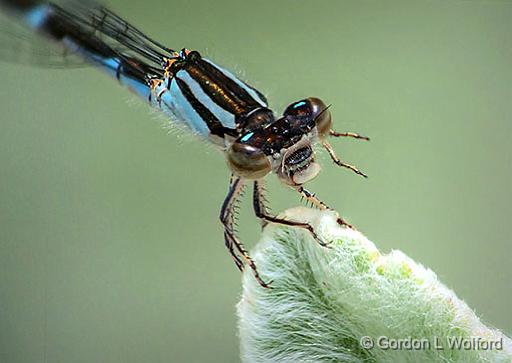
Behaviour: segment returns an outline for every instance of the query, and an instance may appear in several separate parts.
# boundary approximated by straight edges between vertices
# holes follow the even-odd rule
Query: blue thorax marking
[[[243,136],[240,140],[243,142],[245,142],[249,140],[254,134],[254,132],[251,132]]]

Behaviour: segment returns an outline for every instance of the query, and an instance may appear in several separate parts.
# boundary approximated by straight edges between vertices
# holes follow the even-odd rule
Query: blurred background
[[[307,186],[373,240],[384,253],[396,248],[432,269],[488,323],[512,334],[510,252],[512,163],[510,140],[512,133],[512,1],[450,1],[272,0],[248,1],[150,0],[146,2],[111,0],[109,6],[150,35],[174,48],[193,48],[236,73],[268,96],[271,105],[279,114],[288,103],[311,95],[330,103],[337,131],[356,131],[373,138],[370,143],[348,139],[332,140],[339,155],[369,174],[368,181],[334,165],[323,155],[323,173]],[[164,130],[162,118],[154,115],[144,103],[93,68],[69,70],[45,69],[0,63],[0,362],[235,362],[239,360],[235,307],[240,294],[240,275],[226,251],[218,213],[227,190],[229,174],[222,155],[192,137]],[[275,212],[300,204],[297,194],[268,177],[270,199]],[[242,240],[251,247],[259,239],[259,227],[246,197],[240,222]]]

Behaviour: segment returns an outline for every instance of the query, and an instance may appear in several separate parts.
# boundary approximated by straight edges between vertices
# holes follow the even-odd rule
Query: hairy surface
[[[300,229],[273,225],[267,226],[260,241],[252,254],[262,276],[266,281],[273,280],[272,289],[261,288],[248,270],[243,277],[243,295],[238,305],[239,327],[242,361],[247,362],[483,362],[512,362],[512,341],[497,330],[486,327],[466,304],[438,280],[435,273],[412,260],[397,250],[385,255],[380,253],[372,242],[358,232],[337,225],[335,212],[322,212],[301,207],[285,211],[283,216],[289,219],[310,222],[324,240],[332,243],[330,248],[321,247],[307,232]],[[420,339],[431,343],[431,348],[418,350],[404,349],[396,350],[379,347],[377,341],[382,336],[397,339]],[[449,349],[448,337],[470,338],[475,336],[485,342],[501,342],[501,349]],[[364,349],[359,341],[368,335],[375,343],[373,349]],[[443,350],[434,347],[436,337],[437,343],[444,346]]]

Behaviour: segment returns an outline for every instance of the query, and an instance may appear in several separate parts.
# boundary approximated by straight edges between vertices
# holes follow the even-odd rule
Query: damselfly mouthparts
[[[35,0],[0,0],[1,4],[34,31],[44,35],[62,47],[66,52],[100,68],[169,116],[173,121],[185,126],[195,134],[217,146],[225,155],[232,174],[228,192],[221,209],[220,218],[224,228],[225,243],[237,267],[242,270],[245,264],[249,265],[259,283],[265,287],[269,286],[260,276],[256,266],[234,231],[235,216],[234,207],[247,183],[253,183],[253,204],[256,215],[264,224],[270,222],[303,228],[309,231],[321,245],[326,245],[317,236],[310,224],[278,218],[268,213],[263,198],[263,180],[270,173],[276,174],[280,181],[294,189],[304,198],[320,209],[330,209],[312,193],[303,188],[303,184],[312,179],[319,173],[320,167],[315,158],[313,144],[318,142],[326,149],[331,159],[338,165],[349,169],[360,175],[365,176],[361,171],[338,158],[328,141],[328,137],[350,137],[369,140],[353,132],[340,133],[333,131],[331,113],[328,107],[320,99],[311,97],[292,103],[278,118],[268,106],[266,98],[258,91],[239,79],[230,72],[201,56],[199,52],[186,50],[176,51],[151,39],[111,11],[100,5],[73,1],[44,2]],[[347,224],[339,218],[339,224]]]

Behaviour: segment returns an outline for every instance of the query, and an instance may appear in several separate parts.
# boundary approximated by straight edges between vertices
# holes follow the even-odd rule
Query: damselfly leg
[[[312,204],[312,205],[321,210],[333,210],[333,209],[329,207],[322,201],[313,193],[301,186],[300,186],[295,189],[301,194],[302,197]],[[337,218],[337,223],[343,226],[345,226],[352,229],[355,229],[352,225],[347,222],[340,217]]]
[[[350,164],[346,163],[339,159],[334,150],[330,144],[330,143],[325,140],[322,140],[322,144],[323,146],[327,151],[333,162],[339,166],[347,168],[351,170],[357,174],[367,178],[367,175],[359,170],[358,168]]]
[[[240,180],[232,177],[230,182],[230,186],[228,194],[223,204],[220,217],[225,229],[224,234],[225,244],[229,251],[236,265],[240,271],[243,271],[243,262],[239,256],[234,249],[234,243],[233,239],[230,234],[228,234],[226,230],[229,229],[234,235],[234,228],[236,216],[235,208],[239,195],[243,192],[244,187]]]
[[[255,277],[258,282],[262,287],[269,288],[271,282],[266,282],[262,280],[257,269],[256,265],[237,236],[234,228],[235,220],[235,210],[236,204],[244,188],[245,184],[242,178],[233,176],[231,180],[228,194],[225,199],[221,210],[220,217],[222,223],[224,227],[224,232],[225,244],[238,268],[242,271],[244,266],[239,254],[252,270]]]
[[[254,210],[257,217],[264,221],[288,226],[297,227],[303,228],[309,231],[315,240],[322,246],[326,247],[329,245],[321,240],[311,225],[307,223],[292,221],[272,216],[267,213],[262,200],[263,185],[263,181],[254,181],[253,204]]]
[[[370,138],[353,132],[348,132],[340,133],[333,130],[330,130],[329,135],[335,137],[349,137],[357,139],[361,139],[363,140],[370,141]]]
[[[338,158],[329,142],[322,140],[322,144],[329,154],[332,160],[338,165],[347,168],[351,170],[357,174],[367,178],[367,175],[362,172],[354,166],[344,162]],[[336,137],[349,137],[366,141],[370,141],[370,138],[353,132],[342,132],[344,133],[337,132],[331,129],[329,132],[329,136]]]

